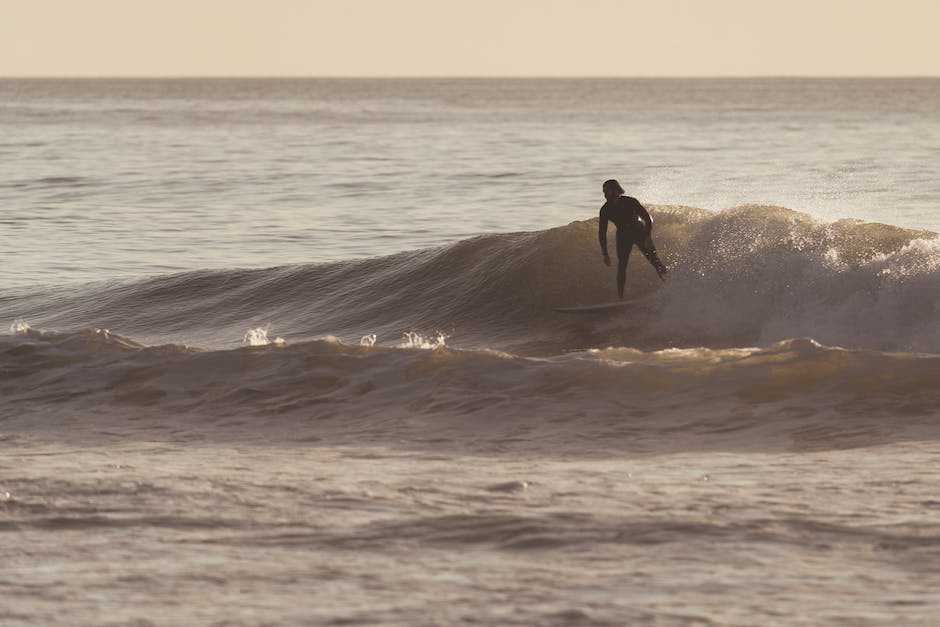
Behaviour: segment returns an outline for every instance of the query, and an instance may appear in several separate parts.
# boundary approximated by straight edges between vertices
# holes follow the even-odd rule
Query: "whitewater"
[[[13,165],[0,174],[4,267],[0,295],[0,500],[0,622],[13,625],[104,624],[933,625],[939,612],[940,507],[935,461],[940,450],[940,246],[936,171],[940,82],[933,80],[155,80],[0,81],[3,152]],[[629,262],[626,310],[593,316],[560,316],[552,308],[604,302],[615,297],[613,270],[602,266],[597,241],[600,182],[614,175],[651,210],[657,247],[670,272],[664,284],[638,252]],[[592,157],[624,142],[637,146],[625,156]]]

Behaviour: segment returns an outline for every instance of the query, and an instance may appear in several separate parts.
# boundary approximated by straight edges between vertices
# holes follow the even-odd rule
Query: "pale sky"
[[[0,76],[751,76],[755,75],[940,76],[940,0],[526,0],[0,0]]]

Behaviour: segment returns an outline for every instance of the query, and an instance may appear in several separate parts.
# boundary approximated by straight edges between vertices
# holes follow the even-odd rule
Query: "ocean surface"
[[[940,612],[940,79],[0,79],[0,419],[0,625],[358,624],[432,625],[936,625]],[[601,315],[561,315],[554,308],[614,300],[614,270],[601,264],[596,234],[602,181],[613,177],[651,210],[659,253],[671,271],[663,284],[639,252],[629,262],[626,309]]]

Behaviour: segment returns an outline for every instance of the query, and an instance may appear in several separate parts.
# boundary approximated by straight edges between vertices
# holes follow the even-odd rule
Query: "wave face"
[[[935,234],[855,221],[822,223],[802,214],[778,207],[744,206],[717,213],[682,207],[654,207],[657,243],[672,273],[664,284],[638,253],[629,268],[630,307],[608,316],[564,316],[552,307],[608,301],[615,289],[613,271],[600,265],[594,220],[542,231],[480,236],[453,245],[364,260],[263,269],[190,272],[136,281],[6,292],[0,306],[9,318],[26,318],[0,339],[0,417],[6,426],[26,430],[73,421],[135,420],[173,430],[214,429],[213,433],[266,431],[269,437],[395,441],[479,442],[483,450],[500,450],[523,432],[527,446],[648,451],[680,446],[864,446],[932,427],[940,396],[940,249]]]
[[[20,289],[0,296],[0,314],[10,320],[22,318],[37,327],[63,329],[108,328],[146,343],[183,343],[219,349],[237,344],[248,328],[269,326],[289,343],[335,336],[350,344],[375,333],[379,345],[396,344],[404,332],[444,333],[450,345],[465,348],[492,348],[522,354],[550,354],[598,346],[630,346],[648,350],[697,347],[763,346],[795,337],[810,337],[826,345],[906,352],[940,352],[940,246],[935,233],[849,220],[826,224],[792,210],[767,206],[744,206],[717,212],[674,206],[653,206],[659,252],[673,271],[664,285],[638,252],[634,252],[628,272],[628,296],[636,303],[624,313],[607,317],[571,317],[555,314],[553,307],[611,301],[615,295],[613,270],[601,266],[596,239],[596,219],[537,232],[484,235],[446,246],[363,260],[257,269],[189,272],[128,282],[107,282],[60,288]]]

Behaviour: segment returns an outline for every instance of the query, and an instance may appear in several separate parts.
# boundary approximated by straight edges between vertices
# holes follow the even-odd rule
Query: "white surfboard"
[[[616,301],[607,303],[570,307],[564,307],[554,308],[555,312],[568,314],[592,314],[622,310],[635,305],[635,301]]]

